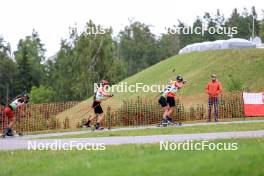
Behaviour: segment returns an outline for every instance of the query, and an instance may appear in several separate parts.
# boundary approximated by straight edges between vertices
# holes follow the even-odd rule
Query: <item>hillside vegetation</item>
[[[148,85],[161,84],[159,85],[167,84],[170,79],[175,79],[176,75],[181,75],[190,82],[184,87],[184,91],[180,92],[183,96],[182,100],[186,103],[197,103],[206,102],[206,95],[204,91],[205,86],[210,79],[210,75],[213,73],[217,75],[219,80],[223,85],[223,91],[227,92],[232,84],[232,80],[238,80],[239,83],[245,91],[263,91],[264,85],[264,49],[236,49],[232,50],[209,51],[205,52],[195,52],[187,54],[174,56],[158,63],[122,81],[130,85],[138,83],[142,83]],[[88,114],[92,113],[91,104],[91,98],[82,102],[78,105],[56,116],[62,120],[68,116],[71,122],[77,122],[84,118],[88,117]],[[138,97],[147,98],[155,98],[159,94],[150,92],[146,93],[141,91],[134,93],[129,92],[121,93],[114,93],[114,97],[104,102],[103,107],[111,106],[112,108],[116,109],[120,107],[123,99],[133,99]]]

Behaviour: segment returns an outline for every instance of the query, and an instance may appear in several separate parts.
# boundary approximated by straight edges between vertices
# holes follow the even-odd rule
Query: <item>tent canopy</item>
[[[227,49],[240,48],[255,48],[256,46],[257,45],[247,40],[238,38],[232,38],[234,39],[224,40],[218,40],[210,42],[206,42],[198,43],[191,44],[186,46],[179,51],[179,54],[182,54],[191,52],[195,51],[200,52],[200,51],[217,50]]]

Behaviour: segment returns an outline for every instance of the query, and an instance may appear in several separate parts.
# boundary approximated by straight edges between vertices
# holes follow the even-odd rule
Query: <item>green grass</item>
[[[263,90],[264,84],[264,50],[258,49],[236,49],[232,50],[225,50],[201,52],[195,52],[187,54],[174,56],[156,64],[122,81],[131,84],[141,82],[148,85],[157,84],[167,84],[170,77],[173,80],[178,74],[183,75],[185,79],[189,80],[189,86],[186,86],[184,93],[187,96],[204,93],[204,88],[210,79],[210,74],[215,73],[223,84],[223,89],[226,90],[226,85],[230,80],[228,75],[232,75],[243,82],[245,88],[252,90]],[[138,96],[145,97],[153,97],[156,95],[152,93],[145,93],[141,92],[135,93],[128,92],[126,93],[115,93],[116,98],[134,98]]]
[[[195,52],[187,54],[179,55],[169,58],[154,65],[122,81],[123,82],[127,82],[128,85],[132,85],[138,83],[142,83],[147,85],[162,84],[162,85],[167,84],[169,79],[175,79],[176,75],[183,75],[185,79],[189,80],[189,84],[185,88],[183,94],[184,99],[183,100],[190,104],[204,103],[207,99],[207,95],[204,93],[204,89],[209,80],[212,73],[216,74],[223,85],[224,92],[227,90],[227,84],[230,82],[229,75],[233,75],[233,77],[241,81],[245,90],[256,91],[263,91],[264,83],[264,49],[234,49],[232,50],[206,51],[207,52]],[[88,111],[91,104],[91,98],[87,101],[84,101],[82,105],[78,105],[60,114],[57,118],[64,120],[66,116],[70,118],[71,126],[75,126],[75,123],[86,117],[83,114]],[[141,91],[134,93],[129,92],[123,93],[114,93],[114,97],[104,103],[104,107],[110,106],[115,109],[119,108],[123,99],[129,99],[138,97],[154,98],[158,93],[146,93]]]
[[[212,151],[208,150],[202,151],[159,151],[159,144],[130,145],[112,146],[106,146],[106,151],[29,151],[21,150],[4,152],[0,151],[0,176],[72,176],[74,175],[83,176],[91,175],[98,176],[145,176],[160,175],[173,176],[177,175],[184,176],[190,176],[194,175],[203,176],[220,176],[224,175],[241,176],[264,176],[263,160],[264,156],[264,139],[258,138],[254,139],[235,139],[211,141],[215,143],[219,142],[238,143],[238,151]]]
[[[263,122],[259,122],[257,123],[252,123],[230,124],[221,124],[211,125],[189,126],[176,127],[156,128],[151,128],[134,130],[114,131],[101,131],[83,134],[73,135],[56,136],[50,137],[46,137],[43,139],[47,139],[68,138],[79,138],[100,137],[121,136],[135,136],[154,135],[175,134],[184,134],[201,133],[218,132],[239,131],[249,131],[260,130],[264,130],[264,124]]]

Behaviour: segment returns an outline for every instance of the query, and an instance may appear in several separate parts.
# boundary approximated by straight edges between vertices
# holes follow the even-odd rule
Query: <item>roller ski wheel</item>
[[[169,123],[161,123],[156,126],[159,127],[169,127],[178,126],[182,126],[182,123],[180,122],[176,123],[172,122],[167,122]]]
[[[168,121],[167,124],[167,126],[175,126],[175,123],[170,121]]]
[[[182,126],[182,123],[180,122],[171,122],[167,125],[170,126]]]
[[[96,130],[95,126],[91,126],[90,129],[91,127],[91,131],[95,131]]]
[[[182,126],[182,122],[176,122],[178,123],[174,123],[174,126]]]
[[[113,129],[110,127],[105,127],[107,128],[101,127],[97,129],[95,127],[91,127],[91,131],[100,131],[109,130],[109,131]]]
[[[167,127],[169,125],[166,123],[161,123],[156,126],[157,127]]]
[[[6,137],[10,138],[22,136],[22,134],[11,134],[13,135],[7,134],[3,134],[2,133],[1,138],[6,138]]]
[[[162,124],[157,126],[163,128],[168,127],[168,125]]]
[[[14,129],[12,132],[12,135],[8,135],[6,136],[15,137],[19,137],[23,136],[23,133],[21,132],[16,132]]]
[[[93,125],[92,127],[91,125],[91,131],[101,131],[106,129],[102,127],[97,127]]]
[[[95,130],[100,131],[105,130],[105,128],[104,127],[100,127]]]

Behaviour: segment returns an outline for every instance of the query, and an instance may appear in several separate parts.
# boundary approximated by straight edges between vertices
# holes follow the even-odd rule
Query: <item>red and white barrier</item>
[[[243,94],[244,106],[244,110],[245,116],[264,116],[264,93],[248,93],[244,92]]]

